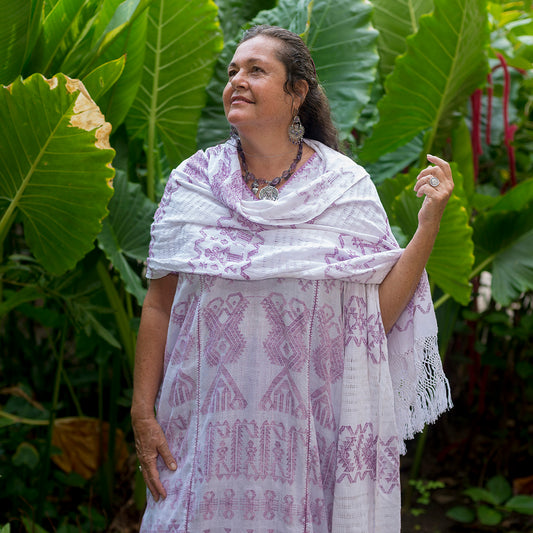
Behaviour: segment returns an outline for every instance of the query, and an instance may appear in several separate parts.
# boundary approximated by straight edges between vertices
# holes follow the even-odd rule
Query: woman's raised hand
[[[142,418],[132,417],[132,424],[134,432],[136,451],[140,466],[145,482],[155,501],[158,501],[160,496],[166,499],[166,492],[160,480],[159,473],[157,469],[157,459],[160,454],[169,470],[176,470],[177,466],[175,460],[170,452],[166,438],[161,427],[153,415],[152,417]]]
[[[454,184],[451,170],[449,164],[444,160],[432,155],[427,154],[427,159],[432,164],[420,172],[417,177],[417,181],[414,187],[418,197],[425,196],[423,204],[418,215],[419,227],[426,226],[437,231],[445,208],[454,188]],[[436,186],[432,185],[430,181],[433,178],[437,178],[438,182]]]

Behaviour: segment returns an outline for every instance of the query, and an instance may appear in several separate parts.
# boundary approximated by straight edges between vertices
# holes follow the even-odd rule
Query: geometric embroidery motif
[[[244,351],[246,344],[245,336],[239,331],[239,326],[244,317],[244,313],[248,305],[247,301],[239,292],[228,296],[225,301],[221,298],[216,298],[208,303],[203,313],[203,317],[208,331],[208,337],[206,343],[204,354],[207,362],[210,366],[215,366],[222,362],[227,363],[231,363],[236,361]]]
[[[249,520],[259,521],[267,527],[244,529],[217,527],[216,531],[222,533],[278,533],[280,529],[268,529],[268,522],[275,520],[281,521],[287,526],[294,526],[298,524],[303,524],[308,520],[315,524],[319,525],[326,522],[328,509],[323,499],[316,498],[308,503],[308,513],[305,509],[306,497],[296,498],[291,495],[276,494],[273,490],[262,490],[260,494],[255,490],[249,489],[244,491],[231,489],[227,489],[216,494],[212,491],[206,492],[198,506],[198,511],[202,520],[240,519],[244,521]],[[201,533],[210,533],[215,530],[203,529]]]
[[[264,346],[268,357],[273,364],[283,366],[289,369],[300,371],[306,362],[307,352],[307,324],[309,320],[309,311],[303,302],[293,298],[288,305],[283,296],[277,293],[272,293],[261,302],[266,312],[266,316],[272,328],[264,342]]]
[[[253,420],[237,420],[233,423],[226,422],[209,422],[206,431],[205,447],[199,454],[201,464],[199,481],[204,480],[208,481],[214,477],[221,479],[249,480],[270,479],[284,483],[292,484],[295,478],[297,464],[296,459],[301,456],[300,450],[306,445],[307,439],[304,430],[293,427],[286,429],[282,423],[265,421],[260,425]]]
[[[344,343],[343,336],[333,310],[329,305],[318,310],[317,315],[318,320],[317,329],[320,341],[318,346],[312,354],[315,371],[318,376],[328,383],[335,383],[343,376],[344,366]]]
[[[218,412],[228,410],[244,409],[247,405],[247,402],[225,366],[220,365],[217,374],[212,383],[207,393],[205,400],[201,409],[202,414]]]
[[[292,378],[288,369],[284,369],[277,375],[262,398],[259,405],[262,410],[267,411],[274,411],[283,412],[299,418],[305,418],[307,415],[307,409],[306,404]]]
[[[399,460],[398,437],[392,437],[386,442],[374,434],[372,423],[366,423],[363,427],[360,423],[357,427],[347,426],[341,426],[339,433],[337,464],[337,482],[340,483],[344,480],[350,483],[355,483],[368,477],[373,481],[377,480],[379,488],[386,494],[390,494],[394,489],[399,487]]]
[[[241,323],[248,304],[247,300],[239,293],[230,294],[225,300],[221,298],[215,298],[207,304],[203,314],[204,321],[208,331],[208,335],[203,356],[208,365],[217,368],[217,373],[208,391],[201,409],[202,414],[246,408],[247,402],[225,365],[233,363],[243,354],[246,344],[246,339],[239,329]]]
[[[194,379],[179,370],[176,378],[173,384],[173,387],[169,398],[169,402],[172,407],[178,406],[188,401],[192,401],[194,397],[196,389],[196,383]]]
[[[331,396],[329,384],[325,384],[311,394],[311,402],[314,419],[324,427],[335,431],[336,424],[334,416],[333,408],[331,404]]]
[[[337,482],[340,483],[346,478],[350,483],[354,483],[359,480],[364,480],[368,475],[374,482],[376,478],[376,447],[378,436],[374,436],[373,431],[373,427],[371,423],[366,423],[363,427],[359,424],[355,429],[351,426],[342,426],[339,431],[338,452],[337,461],[338,465]]]
[[[307,416],[308,412],[306,403],[290,373],[299,372],[304,368],[307,361],[308,348],[307,341],[307,324],[309,320],[309,312],[305,304],[299,300],[293,299],[287,304],[283,296],[278,293],[272,293],[261,302],[266,312],[267,321],[272,325],[264,343],[264,347],[268,358],[272,364],[283,367],[281,371],[273,380],[260,402],[259,407],[266,411],[275,411],[289,413],[293,416],[303,418]]]
[[[386,361],[383,345],[386,339],[386,335],[382,325],[381,318],[379,314],[367,316],[366,302],[363,297],[352,296],[349,301],[345,304],[344,310],[345,322],[345,345],[348,346],[350,342],[354,342],[359,348],[362,344],[367,347],[373,363],[377,364]]]

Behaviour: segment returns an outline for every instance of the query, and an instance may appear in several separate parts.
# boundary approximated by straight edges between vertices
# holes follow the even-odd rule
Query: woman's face
[[[286,129],[292,119],[292,109],[299,104],[299,98],[290,96],[283,88],[287,77],[285,66],[277,57],[277,51],[281,44],[277,39],[259,35],[239,45],[228,68],[228,82],[223,93],[223,98],[225,113],[228,121],[238,129],[244,126],[255,126],[259,128]]]

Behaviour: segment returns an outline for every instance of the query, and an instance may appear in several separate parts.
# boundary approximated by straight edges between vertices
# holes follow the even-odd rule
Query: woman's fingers
[[[135,440],[136,450],[144,480],[155,501],[158,501],[160,497],[166,498],[166,491],[160,479],[159,472],[157,468],[157,459],[160,454],[167,467],[174,471],[177,467],[176,462],[169,449],[167,441],[163,432],[155,417],[147,419],[134,420],[133,425],[135,436]]]
[[[453,191],[454,185],[452,173],[449,164],[443,159],[428,154],[427,159],[431,164],[419,173],[414,189],[418,197],[425,196],[424,201],[418,215],[419,223],[426,227],[435,229],[439,227],[440,221],[446,205]]]
[[[158,451],[165,463],[168,468],[173,471],[177,469],[177,465],[175,460],[170,451],[166,438],[163,439],[158,447]]]
[[[430,165],[419,173],[414,189],[419,197],[425,195],[435,199],[446,199],[450,196],[454,186],[451,170],[449,164],[444,160],[438,157],[434,156],[428,154],[427,158],[434,165]]]

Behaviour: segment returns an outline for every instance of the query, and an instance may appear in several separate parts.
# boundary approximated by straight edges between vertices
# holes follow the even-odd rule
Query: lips
[[[238,95],[231,97],[231,104],[240,103],[245,103],[252,104],[255,103],[251,100],[243,96]]]

